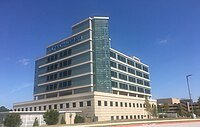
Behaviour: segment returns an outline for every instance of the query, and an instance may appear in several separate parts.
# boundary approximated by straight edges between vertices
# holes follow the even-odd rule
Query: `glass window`
[[[118,107],[118,102],[115,102],[115,106]]]
[[[150,89],[145,89],[145,93],[150,94],[151,94]]]
[[[69,103],[66,103],[66,108],[69,108]]]
[[[127,103],[125,103],[125,107],[127,107]]]
[[[128,90],[128,85],[127,84],[119,83],[120,88],[123,89]]]
[[[136,86],[133,86],[129,85],[129,90],[134,91],[136,91]]]
[[[112,107],[113,106],[113,102],[111,100],[110,102],[110,106]]]
[[[43,106],[43,109],[46,110],[46,106]]]
[[[147,79],[149,79],[149,75],[147,74],[143,74],[143,77]]]
[[[139,79],[137,79],[137,83],[143,85],[143,80]]]
[[[118,60],[123,62],[126,63],[126,58],[120,55],[118,55]]]
[[[119,116],[116,116],[116,119],[119,120]]]
[[[68,70],[68,76],[70,76],[72,72],[71,70]]]
[[[115,62],[111,61],[110,60],[111,67],[112,67],[116,68],[117,66]]]
[[[136,81],[137,80],[133,77],[130,77],[129,75],[129,81],[135,83]]]
[[[68,49],[68,55],[71,55],[72,51],[71,49]]]
[[[148,81],[144,81],[144,85],[146,86],[150,86],[150,83]]]
[[[55,103],[54,108],[55,109],[57,109],[57,105]]]
[[[119,78],[123,80],[127,80],[127,76],[123,74],[119,73]]]
[[[135,70],[130,68],[128,68],[128,72],[135,75]]]
[[[144,93],[144,88],[142,88],[138,87],[138,92]]]
[[[111,76],[117,78],[117,72],[111,71]]]
[[[116,59],[116,53],[110,51],[110,55],[111,57]]]
[[[63,109],[63,104],[60,104],[60,109]]]
[[[120,106],[123,107],[123,102],[120,102]]]
[[[114,81],[111,81],[112,87],[117,88],[118,88],[118,83]]]
[[[79,106],[82,107],[83,107],[83,102],[79,102]]]
[[[104,106],[107,106],[107,101],[104,101]]]
[[[73,102],[73,107],[76,107],[76,102]]]
[[[98,106],[101,106],[101,101],[98,101]]]
[[[148,72],[148,67],[143,66],[143,70],[147,72]]]
[[[91,101],[87,101],[87,106],[91,106]]]
[[[141,64],[137,63],[136,62],[136,67],[140,69],[142,69],[142,68]]]
[[[127,71],[126,67],[120,64],[118,64],[118,69],[119,69],[123,71]]]
[[[142,77],[142,72],[138,71],[136,71],[136,75]]]
[[[128,59],[127,62],[129,65],[134,66],[134,62],[133,61]]]

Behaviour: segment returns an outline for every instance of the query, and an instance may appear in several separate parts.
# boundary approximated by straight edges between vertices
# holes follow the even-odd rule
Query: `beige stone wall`
[[[28,107],[29,109],[31,106],[33,111],[35,106],[36,108],[37,106],[37,111],[39,110],[39,106],[41,106],[41,110],[44,110],[43,106],[47,106],[47,110],[50,104],[53,109],[55,104],[56,106],[57,104],[57,109],[61,111],[66,111],[68,112],[75,111],[73,112],[80,111],[82,112],[76,114],[86,117],[87,122],[88,121],[95,121],[95,116],[98,117],[98,121],[104,121],[111,120],[111,115],[115,121],[116,120],[118,115],[119,119],[130,119],[134,119],[134,117],[137,119],[148,119],[146,110],[145,112],[144,103],[145,99],[144,98],[132,97],[122,95],[118,95],[109,93],[95,92],[91,92],[89,93],[79,94],[56,98],[52,99],[48,99],[29,102],[18,103],[14,105],[14,109],[20,109]],[[156,105],[156,101],[149,99],[150,103]],[[87,106],[87,101],[91,101],[91,106]],[[70,108],[66,108],[66,103],[70,104]],[[79,102],[83,102],[83,107],[80,107]],[[73,107],[72,103],[76,102],[76,107]],[[98,106],[98,101],[101,101],[101,106]],[[60,109],[60,104],[63,104],[63,109]],[[105,101],[107,102],[107,106],[103,106]],[[111,100],[113,102],[113,106],[110,105]],[[118,103],[118,107],[117,108],[115,104],[116,102]],[[123,105],[121,108],[121,103],[123,103]],[[133,107],[133,104],[135,104],[135,107]],[[128,105],[131,104],[131,106]]]
[[[14,104],[13,109],[17,109],[16,110],[20,109],[21,112],[23,107],[24,110],[27,108],[30,109],[30,107],[32,107],[32,111],[34,111],[34,107],[36,107],[37,110],[35,111],[39,111],[39,106],[41,106],[41,111],[44,111],[44,106],[46,106],[46,109],[47,111],[50,104],[53,110],[54,109],[54,105],[57,105],[57,109],[60,111],[80,111],[83,113],[78,113],[78,114],[90,117],[91,116],[93,116],[94,112],[94,107],[93,109],[94,102],[93,93],[91,92],[92,93],[79,94],[63,97],[54,98],[50,99],[40,100],[28,102],[26,102]],[[87,106],[87,101],[91,101],[91,106]],[[79,102],[83,102],[83,107],[80,107]],[[69,103],[69,108],[66,108],[66,103]],[[73,103],[75,102],[76,103],[76,107],[73,107]],[[60,105],[61,104],[63,104],[63,108],[61,110]]]
[[[111,94],[105,93],[95,92],[95,99],[94,97],[95,105],[95,115],[98,116],[98,120],[101,121],[111,120],[111,115],[115,121],[116,120],[118,115],[119,119],[127,119],[131,119],[131,115],[133,120],[135,115],[137,120],[139,115],[139,119],[148,119],[146,110],[145,112],[144,103],[145,99],[143,98],[138,98],[126,96],[120,95]],[[155,100],[149,100],[151,104],[157,105]],[[101,101],[101,106],[98,106],[98,101]],[[113,102],[113,106],[110,105],[111,100]],[[104,105],[105,101],[107,102],[107,106]],[[114,104],[117,102],[118,103],[118,107]],[[123,105],[123,107],[121,107],[121,102]],[[126,108],[125,103],[127,103],[127,107]],[[133,102],[135,105],[135,107],[133,107]],[[139,107],[136,106],[138,105]],[[130,107],[129,105],[130,103]]]

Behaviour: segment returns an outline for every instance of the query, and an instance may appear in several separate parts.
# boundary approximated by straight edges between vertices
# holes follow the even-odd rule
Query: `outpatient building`
[[[145,119],[149,118],[148,114],[145,110],[144,100],[146,95],[148,97],[151,104],[156,104],[156,100],[151,99],[151,89],[149,75],[149,67],[140,61],[140,59],[134,56],[128,56],[110,47],[109,24],[109,17],[90,17],[72,26],[72,35],[57,42],[51,45],[46,48],[46,55],[36,60],[35,65],[34,92],[34,101],[15,103],[13,107],[15,111],[44,111],[50,109],[56,109],[60,111],[79,112],[78,114],[85,117],[90,121],[94,121],[95,120],[100,121],[122,119]]]

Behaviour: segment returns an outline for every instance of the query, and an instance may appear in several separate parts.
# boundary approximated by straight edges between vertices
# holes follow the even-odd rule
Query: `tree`
[[[200,106],[200,95],[197,102]]]
[[[157,105],[158,114],[159,113],[163,113],[162,108],[162,106],[161,105]]]
[[[157,117],[158,116],[158,112],[156,106],[154,105],[152,109],[152,115],[153,117]]]
[[[66,122],[63,116],[62,115],[61,124],[66,124]]]
[[[3,106],[0,107],[0,112],[5,112],[10,110]]]
[[[145,97],[145,110],[149,113],[151,113],[151,103],[150,105],[149,101],[147,97]]]
[[[177,114],[182,117],[184,115],[182,106],[179,104],[177,108],[178,110]]]
[[[38,120],[36,116],[34,123],[33,122],[33,126],[39,126]]]
[[[58,123],[59,112],[56,110],[47,110],[47,112],[43,115],[44,119],[44,121],[45,121],[47,125],[54,125]]]
[[[3,122],[6,127],[20,127],[20,126],[22,123],[22,121],[19,114],[13,113],[12,114],[8,114],[5,119],[4,122]]]
[[[164,106],[164,111],[166,114],[169,110],[169,105],[168,104],[164,104],[163,108]]]
[[[151,107],[151,103],[150,105],[148,98],[146,96],[145,98],[145,104],[144,102],[145,107],[145,111],[147,111],[148,115],[155,117],[157,117],[158,113],[158,111],[156,105],[152,105]]]

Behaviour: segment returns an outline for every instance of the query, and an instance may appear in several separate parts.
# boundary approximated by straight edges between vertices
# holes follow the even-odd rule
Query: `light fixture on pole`
[[[193,75],[191,74],[187,75],[186,74],[187,83],[189,96],[190,100],[190,104],[192,109],[192,118],[196,117],[194,115],[193,103],[193,99],[192,101],[191,95],[189,83],[189,77]]]

